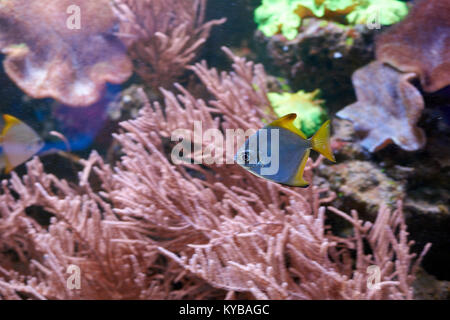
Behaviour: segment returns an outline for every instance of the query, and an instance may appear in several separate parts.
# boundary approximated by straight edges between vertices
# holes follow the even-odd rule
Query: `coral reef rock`
[[[352,102],[354,95],[351,80],[351,76],[354,71],[374,59],[373,40],[374,31],[367,29],[364,25],[346,26],[325,20],[305,19],[297,37],[291,41],[286,41],[283,36],[264,37],[261,32],[257,32],[257,44],[259,44],[262,58],[268,56],[269,60],[263,61],[271,74],[281,74],[290,80],[291,85],[294,90],[304,90],[310,92],[320,87],[323,97],[327,102],[327,107],[333,112]]]
[[[415,282],[413,284],[414,289],[417,294],[415,298],[418,300],[450,300],[450,281],[439,281],[434,277],[428,274],[421,268],[419,268]]]
[[[351,160],[335,165],[321,165],[319,176],[325,177],[332,190],[336,192],[337,198],[333,204],[339,207],[353,207],[358,209],[361,213],[365,213],[372,217],[376,214],[381,203],[385,203],[393,206],[399,199],[403,199],[405,195],[404,184],[394,180],[385,174],[382,169],[373,163],[365,161],[355,160]]]
[[[422,150],[413,153],[405,151],[394,145],[389,146],[375,153],[370,153],[357,143],[358,137],[350,121],[339,119],[333,119],[333,125],[334,133],[332,141],[339,147],[335,149],[335,155],[338,162],[342,166],[356,159],[366,162],[368,167],[372,167],[388,179],[393,186],[399,186],[403,192],[404,209],[411,238],[415,240],[417,248],[421,248],[425,243],[432,242],[433,246],[422,263],[427,272],[441,279],[450,279],[450,255],[441,253],[448,252],[450,241],[448,234],[450,227],[450,170],[450,152],[448,146],[450,142],[450,127],[446,126],[443,120],[435,117],[428,117],[421,120],[421,124],[426,129],[428,142]],[[356,204],[351,197],[345,197],[339,183],[333,183],[335,178],[333,165],[330,169],[322,165],[325,173],[319,172],[320,176],[324,175],[328,178],[319,180],[324,186],[331,185],[338,196],[333,205],[338,206],[350,206],[360,209],[361,214],[369,205],[361,198],[362,202]],[[430,112],[434,109],[426,107],[425,111]],[[376,203],[376,199],[372,199],[371,203]],[[357,185],[352,187],[357,190]],[[383,199],[379,199],[380,204]]]

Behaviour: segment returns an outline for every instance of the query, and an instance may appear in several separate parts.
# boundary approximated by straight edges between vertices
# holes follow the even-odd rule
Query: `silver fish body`
[[[303,179],[303,173],[312,148],[323,155],[331,161],[335,161],[330,145],[329,135],[330,137],[329,121],[326,121],[313,137],[309,139],[297,128],[293,124],[297,114],[288,114],[259,130],[247,139],[244,144],[240,147],[235,157],[235,161],[246,170],[260,177],[285,185],[303,187],[308,187],[310,183]]]
[[[273,181],[278,183],[292,185],[303,160],[309,156],[311,145],[310,140],[299,139],[298,135],[289,130],[283,128],[266,126],[258,131],[246,141],[244,145],[239,149],[236,155],[236,161],[247,170],[256,175]],[[252,140],[257,142],[252,145]]]
[[[41,150],[44,145],[44,143],[37,133],[29,126],[13,116],[7,115],[3,115],[3,120],[0,124],[0,170],[5,169],[6,173],[8,173],[19,165],[25,162],[30,158]]]

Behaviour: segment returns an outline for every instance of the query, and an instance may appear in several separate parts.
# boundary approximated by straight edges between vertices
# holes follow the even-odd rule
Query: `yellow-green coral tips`
[[[262,0],[261,4],[255,11],[255,20],[259,29],[268,37],[281,33],[289,40],[294,39],[297,35],[303,19],[309,17],[313,17],[340,22],[345,21],[350,24],[366,24],[374,20],[381,25],[389,25],[400,21],[408,14],[408,6],[403,2],[396,0]]]
[[[326,111],[322,108],[323,100],[318,99],[319,90],[315,90],[314,92],[308,93],[301,91],[294,93],[282,92],[284,93],[268,93],[268,97],[271,103],[273,109],[277,116],[281,117],[287,114],[296,113],[297,117],[294,122],[295,126],[303,131],[307,136],[311,136],[313,134],[319,129],[321,124],[327,119]]]
[[[298,29],[300,26],[301,21],[299,16],[295,12],[295,7],[292,0],[263,0],[261,5],[255,11],[255,21],[258,25],[258,29],[262,31],[267,36],[272,36],[281,32],[287,39],[291,40],[295,38],[298,33]]]
[[[400,1],[392,0],[381,0],[371,1],[367,0],[362,2],[354,11],[347,15],[347,21],[352,24],[365,24],[373,22],[379,23],[381,25],[390,25],[398,22],[402,20],[408,13],[408,7],[406,3]]]

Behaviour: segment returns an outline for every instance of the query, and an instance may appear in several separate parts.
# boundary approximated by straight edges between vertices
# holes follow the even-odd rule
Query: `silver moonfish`
[[[5,114],[1,117],[0,126],[0,170],[4,169],[6,173],[8,173],[18,166],[26,161],[41,150],[44,145],[44,143],[37,133],[30,127],[18,119],[10,115]]]
[[[330,122],[326,121],[316,133],[309,139],[297,128],[294,126],[293,122],[297,115],[293,113],[285,116],[260,129],[254,134],[248,138],[238,151],[235,157],[237,163],[250,172],[260,177],[285,185],[301,187],[308,187],[309,183],[303,179],[303,174],[311,149],[315,150],[331,161],[336,162],[330,146]]]

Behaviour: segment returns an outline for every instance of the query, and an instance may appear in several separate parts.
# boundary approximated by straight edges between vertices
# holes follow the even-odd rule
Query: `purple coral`
[[[48,2],[37,0],[17,0],[13,1],[2,1],[0,8],[0,48],[6,56],[4,67],[7,74],[24,92],[34,98],[44,98],[51,97],[65,104],[73,106],[88,106],[99,100],[102,95],[106,82],[115,83],[121,83],[127,80],[132,74],[132,64],[126,53],[126,48],[122,43],[113,33],[114,28],[119,22],[109,5],[109,0],[86,1],[58,0],[52,1],[51,6]],[[67,27],[67,9],[72,5],[78,5],[83,23],[79,29],[71,29]]]
[[[419,91],[409,82],[416,76],[410,73],[404,74],[380,62],[376,61],[355,72],[352,78],[358,101],[346,107],[337,113],[337,116],[354,122],[355,130],[362,133],[361,145],[371,152],[381,149],[391,143],[395,143],[405,150],[410,151],[418,150],[425,145],[426,139],[424,132],[417,125],[424,106],[424,101]]]

